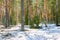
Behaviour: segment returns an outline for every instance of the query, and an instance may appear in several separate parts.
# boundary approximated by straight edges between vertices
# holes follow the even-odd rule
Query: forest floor
[[[26,31],[20,31],[20,28],[19,27],[15,27],[10,29],[4,29],[4,31],[0,32],[0,40],[60,40],[60,27],[57,27],[53,24],[48,24],[48,28],[38,29],[29,29],[28,27]]]

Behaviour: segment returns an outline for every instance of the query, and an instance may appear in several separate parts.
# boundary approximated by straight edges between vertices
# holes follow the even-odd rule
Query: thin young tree
[[[2,11],[1,8],[2,10],[2,1],[0,1],[0,24],[1,26],[2,17],[2,13],[1,15]]]

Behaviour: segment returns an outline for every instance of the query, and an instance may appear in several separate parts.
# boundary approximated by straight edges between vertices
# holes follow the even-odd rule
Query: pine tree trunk
[[[5,17],[6,21],[5,22],[5,26],[6,28],[9,27],[9,18],[8,7],[8,1],[10,0],[6,0],[4,1],[5,3]]]
[[[21,31],[24,31],[24,0],[21,0]]]
[[[58,25],[58,0],[56,0],[56,25]]]
[[[37,10],[38,4],[38,0],[36,0],[36,15],[38,15]]]
[[[47,24],[47,0],[44,0],[44,15],[43,13],[44,17],[44,21],[45,27],[47,27],[46,22]]]

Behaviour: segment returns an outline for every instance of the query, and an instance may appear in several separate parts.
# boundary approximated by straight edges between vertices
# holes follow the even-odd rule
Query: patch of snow
[[[56,25],[55,24],[47,24],[49,29],[46,28],[46,29],[30,29],[27,25],[25,25],[25,29],[28,29],[28,31],[19,31],[20,30],[20,26],[12,27],[11,29],[1,29],[4,30],[2,33],[5,32],[3,36],[0,31],[0,40],[60,40],[60,27],[56,27]],[[7,35],[5,33],[7,33],[7,34],[9,33],[12,34],[12,36],[9,35],[6,37],[4,35]],[[4,36],[5,38],[3,38]],[[7,32],[4,31],[7,31]],[[44,27],[44,26],[43,27]],[[16,30],[17,30],[17,31]]]

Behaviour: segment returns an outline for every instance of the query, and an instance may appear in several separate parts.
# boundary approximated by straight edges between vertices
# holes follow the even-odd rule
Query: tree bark
[[[38,6],[38,0],[36,0],[36,15],[38,15],[37,11],[38,9],[37,10]]]
[[[5,4],[5,17],[6,21],[5,22],[5,26],[6,28],[9,27],[9,18],[8,7],[8,1],[10,0],[4,0]]]
[[[58,0],[56,0],[56,25],[58,25]]]
[[[21,31],[24,31],[24,0],[21,0]]]
[[[45,27],[47,27],[46,22],[47,24],[47,0],[44,0],[44,15],[43,13],[44,19]]]

